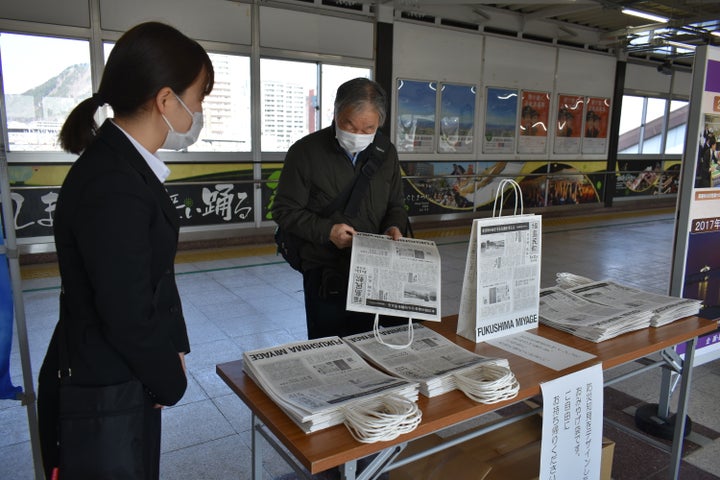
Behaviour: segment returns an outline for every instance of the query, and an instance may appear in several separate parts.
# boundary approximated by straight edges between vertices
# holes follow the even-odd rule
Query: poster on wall
[[[605,161],[600,162],[552,162],[546,163],[531,171],[519,181],[523,195],[523,200],[525,208],[596,203],[601,202],[604,179]],[[592,170],[598,172],[593,174]]]
[[[430,153],[434,152],[437,86],[437,82],[429,81],[418,81],[402,79],[397,80],[397,119],[395,143],[398,152]]]
[[[515,152],[515,138],[517,127],[518,90],[514,89],[497,88],[489,87],[487,91],[483,146],[482,153],[511,154]]]
[[[177,211],[181,226],[217,225],[254,222],[255,203],[254,198],[253,163],[187,163],[169,165],[173,173],[165,185],[171,200]],[[24,164],[10,168],[11,196],[14,226],[18,238],[44,237],[53,235],[55,209],[61,185],[71,166],[63,164]]]
[[[582,146],[582,154],[604,154],[607,148],[608,126],[610,107],[610,98],[600,98],[588,97],[586,105],[585,124]]]
[[[442,84],[440,88],[441,101],[438,140],[438,153],[472,153],[474,145],[474,125],[476,94],[476,87],[472,85]]]
[[[491,206],[499,181],[504,178],[520,176],[525,162],[479,162],[475,161],[457,162],[447,162],[401,161],[401,167],[405,181],[404,192],[409,216],[450,213],[476,210],[486,206]]]
[[[671,281],[671,294],[701,300],[703,305],[699,316],[714,319],[720,315],[720,227],[720,156],[717,152],[716,142],[720,132],[720,47],[703,46],[696,49],[687,139],[678,206],[678,224],[676,228],[675,251]],[[720,357],[720,335],[717,331],[698,339],[696,365],[701,364]]]
[[[554,153],[559,154],[575,154],[580,153],[582,120],[584,109],[584,97],[576,95],[558,95],[558,109],[556,134],[554,144]]]
[[[655,195],[677,193],[679,184],[680,170],[680,162],[661,161],[656,159],[624,159],[618,162],[615,191],[617,196],[630,196]]]
[[[548,131],[548,127],[550,103],[550,94],[546,92],[522,91],[521,114],[521,118],[519,127],[518,148],[518,153],[533,154],[546,154]]]

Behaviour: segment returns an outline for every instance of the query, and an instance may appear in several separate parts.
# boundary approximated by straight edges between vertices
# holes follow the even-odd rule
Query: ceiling
[[[655,61],[690,66],[694,55],[693,46],[710,44],[719,46],[720,36],[720,0],[516,0],[506,3],[498,3],[492,0],[295,0],[333,7],[361,9],[372,11],[392,9],[394,16],[419,21],[503,34],[593,49]],[[631,16],[622,12],[624,7],[668,18],[667,23]]]

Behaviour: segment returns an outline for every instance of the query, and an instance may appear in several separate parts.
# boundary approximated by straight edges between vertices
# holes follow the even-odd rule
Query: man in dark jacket
[[[345,83],[338,88],[334,106],[334,121],[331,126],[308,135],[298,141],[288,150],[276,193],[272,211],[273,218],[284,231],[298,236],[303,242],[300,252],[302,262],[308,339],[336,335],[343,336],[372,330],[373,315],[345,311],[352,238],[356,232],[385,234],[399,240],[407,224],[400,169],[396,149],[378,130],[386,118],[386,95],[378,83],[364,78],[356,78]],[[347,212],[344,203],[330,212],[324,211],[350,187],[374,154],[379,158],[377,167],[353,212]],[[406,322],[400,318],[397,322],[387,321],[386,325]]]

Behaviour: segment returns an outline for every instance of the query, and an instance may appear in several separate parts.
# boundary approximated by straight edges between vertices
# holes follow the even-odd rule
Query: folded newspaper
[[[648,327],[652,316],[651,312],[642,308],[616,307],[592,302],[567,290],[557,287],[551,287],[540,290],[539,318],[542,323],[560,330],[566,331],[584,339],[597,343],[617,336],[624,333]]]
[[[420,383],[420,392],[427,397],[439,395],[458,388],[454,374],[468,371],[481,365],[497,365],[508,367],[507,359],[483,357],[452,342],[439,333],[420,324],[413,324],[414,336],[412,344],[407,348],[401,350],[393,349],[377,341],[372,331],[342,338],[372,364],[392,375]],[[407,326],[380,329],[380,334],[386,343],[395,344],[403,343],[407,336]]]
[[[597,281],[564,272],[556,275],[558,285],[592,302],[611,306],[648,310],[652,315],[650,325],[657,328],[685,317],[698,314],[702,306],[701,300],[684,298],[647,292],[609,280]]]
[[[250,351],[243,352],[243,369],[268,396],[306,433],[312,432],[343,423],[346,419],[343,408],[356,407],[366,409],[378,408],[382,405],[384,396],[398,396],[414,403],[418,397],[419,386],[417,382],[409,381],[388,375],[371,366],[355,351],[338,337],[328,337],[320,339],[297,342]]]
[[[348,310],[384,315],[407,317],[417,320],[441,321],[441,268],[440,255],[434,242],[427,240],[408,238],[393,240],[388,236],[363,233],[358,233],[353,236],[348,294],[345,305]]]

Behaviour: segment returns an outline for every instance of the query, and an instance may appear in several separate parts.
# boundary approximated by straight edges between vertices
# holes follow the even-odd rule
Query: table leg
[[[258,436],[258,430],[262,424],[254,413],[252,413],[251,445],[252,476],[252,480],[262,480],[262,453],[260,449],[260,443]]]
[[[341,480],[355,480],[357,471],[357,460],[352,460],[340,466],[340,470]]]
[[[686,342],[686,348],[685,357],[682,364],[681,383],[679,401],[676,416],[675,427],[671,455],[670,479],[675,480],[678,478],[680,465],[682,458],[682,450],[684,441],[685,421],[688,409],[689,389],[691,382],[693,364],[697,337]]]

